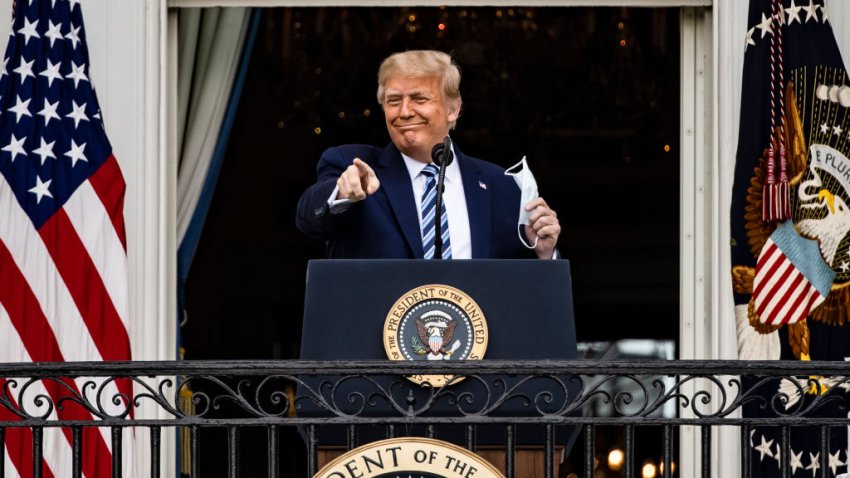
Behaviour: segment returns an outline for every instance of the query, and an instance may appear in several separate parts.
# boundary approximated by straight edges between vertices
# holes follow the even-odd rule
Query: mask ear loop
[[[520,229],[524,229],[525,225],[520,223],[517,228],[518,234],[520,241],[526,248],[531,249],[535,248],[539,240],[539,236],[535,236],[534,245],[529,245],[524,237],[523,231]]]

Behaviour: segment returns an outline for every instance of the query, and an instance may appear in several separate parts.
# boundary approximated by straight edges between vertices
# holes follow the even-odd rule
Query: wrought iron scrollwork
[[[354,362],[317,364],[291,361],[279,362],[198,363],[182,362],[148,364],[53,364],[44,371],[44,364],[0,367],[4,380],[0,392],[0,406],[9,418],[0,426],[77,425],[83,416],[117,425],[145,419],[147,424],[177,425],[232,420],[251,420],[255,423],[322,423],[330,419],[338,423],[402,423],[419,419],[474,422],[495,419],[520,423],[524,421],[555,423],[637,423],[643,420],[716,424],[747,422],[735,413],[747,407],[775,420],[798,423],[827,409],[841,411],[835,423],[847,423],[847,393],[850,389],[850,366],[845,363],[789,364],[778,362],[667,362],[639,363],[601,362],[539,362],[457,363],[436,367],[411,363]],[[455,376],[446,387],[420,386],[404,378],[408,375],[437,373]],[[181,403],[181,397],[191,397],[191,410]]]

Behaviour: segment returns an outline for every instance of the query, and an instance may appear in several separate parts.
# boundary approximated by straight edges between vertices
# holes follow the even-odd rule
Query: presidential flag
[[[796,360],[843,360],[850,355],[850,328],[847,324],[850,301],[850,120],[850,84],[833,32],[833,26],[823,0],[750,0],[747,31],[742,33],[745,49],[740,124],[731,215],[733,278],[739,336],[739,351],[742,356]],[[791,477],[833,475],[847,471],[847,428],[829,427],[829,449],[821,450],[819,427],[793,427],[790,436],[790,456],[783,456],[778,428],[760,427],[753,429],[749,441],[753,476],[779,476],[781,461],[787,459]],[[818,387],[811,387],[798,398],[785,394],[789,407],[809,404],[831,385],[823,380]],[[780,382],[758,382],[758,388],[750,391],[770,400],[787,391]],[[833,400],[806,415],[815,417],[846,417]],[[771,416],[774,410],[751,403],[743,408],[746,416]],[[773,350],[764,338],[776,340],[776,354],[768,356],[749,355],[750,350]]]
[[[80,0],[18,0],[13,13],[13,24],[0,75],[0,301],[0,362],[131,360],[128,319],[127,255],[123,208],[125,184],[103,127],[100,109],[92,83]],[[20,413],[0,405],[0,421],[45,413],[34,400],[39,393],[57,404],[64,398],[85,396],[111,415],[127,410],[133,387],[128,380],[85,379],[37,382],[22,394],[23,379],[0,379],[1,398],[9,401]],[[5,429],[6,476],[31,476],[39,466],[44,476],[67,476],[72,467],[71,429],[43,428],[43,460],[33,462],[34,435],[30,429]],[[82,434],[82,473],[89,478],[112,476],[111,433],[109,428],[88,427]],[[92,412],[68,400],[51,411],[50,419],[93,420]],[[125,477],[130,475],[128,431],[122,447]],[[105,398],[98,399],[84,384],[91,381],[103,388]],[[123,397],[116,405],[111,399]]]

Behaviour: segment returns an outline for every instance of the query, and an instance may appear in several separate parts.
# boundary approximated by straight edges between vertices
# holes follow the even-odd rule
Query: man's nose
[[[402,99],[399,113],[401,117],[408,118],[413,115],[413,109],[410,107],[412,106],[410,100],[405,98],[406,99]]]

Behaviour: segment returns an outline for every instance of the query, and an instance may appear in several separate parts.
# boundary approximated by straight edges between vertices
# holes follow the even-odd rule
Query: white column
[[[740,109],[741,85],[748,3],[735,0],[715,0],[713,8],[713,32],[715,56],[713,66],[715,80],[713,89],[714,105],[714,123],[712,168],[713,172],[712,203],[714,207],[711,218],[714,239],[712,246],[711,282],[714,286],[711,295],[713,313],[709,315],[711,344],[707,358],[718,359],[737,359],[736,327],[731,283],[730,212]],[[737,427],[719,427],[713,435],[712,446],[714,453],[712,464],[713,476],[738,476],[740,472],[740,433]]]

